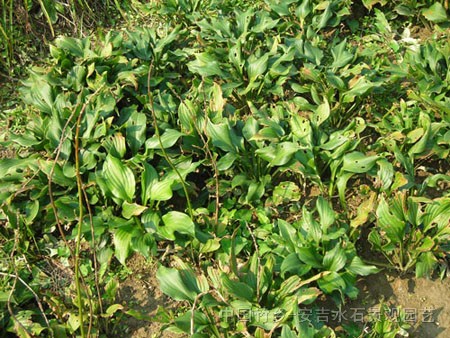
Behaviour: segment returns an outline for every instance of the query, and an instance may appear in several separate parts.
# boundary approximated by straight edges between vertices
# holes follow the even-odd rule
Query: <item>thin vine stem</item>
[[[83,105],[80,111],[76,122],[74,146],[75,158],[75,168],[77,185],[79,209],[77,233],[75,246],[74,261],[74,266],[75,282],[77,295],[78,311],[81,323],[80,328],[81,338],[87,337],[84,330],[83,319],[84,312],[83,307],[82,291],[79,261],[80,261],[80,252],[82,232],[82,227],[84,215],[83,208],[83,199],[85,198],[80,169],[79,149],[80,151],[79,138],[80,130],[82,118],[86,109],[92,98],[96,96],[103,87],[101,85]],[[92,326],[92,306],[89,298],[90,308],[88,335],[89,337]]]

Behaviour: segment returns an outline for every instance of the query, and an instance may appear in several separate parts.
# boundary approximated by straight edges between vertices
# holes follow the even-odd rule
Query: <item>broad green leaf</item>
[[[290,329],[288,325],[283,325],[282,328],[281,334],[281,338],[298,338],[298,336]]]
[[[0,172],[3,178],[9,175],[13,175],[18,173],[22,173],[22,172],[30,167],[36,167],[36,169],[38,164],[37,160],[34,156],[30,156],[25,158],[0,158]]]
[[[326,270],[338,272],[340,270],[344,267],[347,260],[346,255],[344,250],[341,246],[340,244],[336,244],[336,246],[332,249],[326,252],[326,253],[323,260],[323,265]]]
[[[243,57],[242,59],[242,54],[241,49],[242,43],[240,39],[229,49],[229,59],[233,65],[240,75],[242,75],[243,69],[245,63]]]
[[[126,152],[126,141],[124,136],[120,133],[119,133],[114,134],[114,135],[104,139],[103,143],[103,147],[107,150],[108,154],[109,154],[117,158],[123,158]]]
[[[322,278],[317,281],[319,288],[327,294],[331,294],[334,291],[339,291],[343,292],[345,290],[346,286],[345,280],[336,272],[332,271],[332,272],[326,275]]]
[[[206,338],[207,336],[202,333],[203,329],[207,327],[215,324],[216,323],[211,323],[207,316],[203,312],[195,310],[192,316],[192,310],[183,313],[175,318],[174,323],[177,329],[182,332],[176,331],[178,333],[184,333],[189,334],[189,337],[196,338]],[[195,334],[191,335],[191,329],[192,319],[194,324],[194,333]]]
[[[287,273],[290,273],[299,276],[301,276],[307,273],[311,270],[311,266],[303,263],[303,262],[299,260],[297,253],[293,252],[286,257],[284,259],[281,265],[280,270],[281,274],[284,275]]]
[[[447,225],[450,224],[450,198],[447,197],[434,202],[434,203],[428,205],[423,216],[423,222],[425,226],[424,230],[425,232],[433,225],[437,227],[439,235],[448,235],[450,232],[450,227]]]
[[[301,195],[300,190],[300,188],[293,182],[285,181],[287,182],[282,182],[278,185],[275,188],[273,192],[272,202],[276,205],[280,205],[284,202],[298,201],[299,200]]]
[[[262,158],[270,163],[271,166],[281,166],[287,164],[291,160],[293,156],[300,148],[298,144],[291,142],[284,142],[280,143],[275,146],[271,146],[256,150],[255,153]]]
[[[322,197],[320,195],[319,197],[316,204],[317,206],[317,210],[320,216],[320,221],[321,227],[323,232],[326,233],[329,226],[333,224],[335,220],[335,215],[333,210],[329,203]]]
[[[193,109],[192,108],[192,103],[191,101],[186,99],[185,101],[180,103],[178,107],[178,115],[180,124],[182,128],[180,129],[183,131],[185,130],[189,132],[189,133],[193,131],[195,127],[195,113]]]
[[[208,121],[206,130],[214,146],[218,147],[223,150],[229,152],[237,153],[239,149],[243,148],[243,137],[238,137],[234,131],[228,123],[213,124],[212,122]]]
[[[434,246],[435,246],[435,242],[429,237],[425,237],[422,241],[421,245],[417,248],[417,251],[424,252],[430,252],[432,251]]]
[[[155,47],[153,51],[156,55],[163,53],[164,49],[168,49],[170,44],[178,38],[180,37],[181,25],[177,25],[173,27],[172,27],[168,33],[163,36],[158,38],[156,41]]]
[[[162,217],[163,222],[165,227],[159,227],[158,229],[160,234],[170,240],[175,240],[175,232],[182,234],[188,235],[191,237],[195,237],[195,225],[191,219],[187,214],[181,212],[175,211],[170,211]]]
[[[431,124],[430,117],[427,115],[421,113],[419,118],[419,122],[422,122],[425,130],[424,135],[412,146],[408,152],[408,153],[411,157],[418,154],[424,153],[427,149],[430,140],[431,134]]]
[[[55,113],[53,113],[47,129],[46,137],[49,139],[54,149],[61,148],[60,158],[67,160],[70,156],[72,147],[72,141],[71,143],[72,134],[70,130],[66,130],[63,136],[63,128],[59,116]],[[61,147],[61,142],[63,142]]]
[[[235,153],[229,152],[218,160],[216,164],[219,171],[224,171],[230,169],[235,161],[238,157]]]
[[[341,130],[338,131],[331,134],[329,140],[325,143],[320,145],[320,148],[326,150],[334,150],[341,146],[347,142],[349,141],[349,137],[345,135],[344,134]]]
[[[331,51],[334,60],[332,65],[330,66],[334,68],[339,68],[343,67],[349,63],[353,58],[354,57],[352,53],[351,53],[346,50],[347,42],[345,38],[342,42],[332,48]]]
[[[311,146],[313,141],[313,137],[312,128],[309,119],[306,118],[298,115],[293,115],[290,119],[290,123],[292,131],[293,134],[300,139],[301,140],[299,140],[301,144],[307,146]]]
[[[262,182],[258,182],[252,181],[249,186],[247,192],[245,196],[245,202],[250,204],[253,201],[259,201],[264,194],[265,190],[265,184]]]
[[[403,220],[397,218],[394,214],[390,212],[390,208],[384,197],[382,197],[377,209],[376,213],[378,226],[380,226],[381,230],[385,231],[386,235],[394,244],[403,241],[404,239],[406,224]]]
[[[146,258],[150,259],[152,255],[154,257],[156,254],[157,246],[154,234],[152,233],[147,233],[143,234],[139,234],[139,236],[135,236],[132,238],[131,247],[132,250],[140,254]]]
[[[363,5],[369,10],[371,10],[374,5],[378,4],[385,5],[387,2],[387,0],[362,0]]]
[[[308,240],[312,239],[316,244],[319,244],[322,240],[323,234],[324,234],[322,229],[320,225],[315,219],[312,212],[308,211],[305,205],[302,209],[302,217],[300,221],[300,224],[304,234],[306,234]]]
[[[331,5],[327,5],[324,11],[321,15],[315,16],[314,19],[319,19],[317,20],[313,20],[316,24],[316,31],[318,31],[326,27],[329,21],[333,14],[332,12]],[[316,8],[318,7],[317,5]]]
[[[183,134],[180,132],[176,130],[172,129],[167,129],[161,136],[160,134],[160,138],[163,148],[165,149],[169,148],[175,145],[175,144],[178,140]],[[161,149],[159,140],[157,136],[156,135],[148,139],[145,143],[146,150],[147,149]]]
[[[147,232],[151,233],[155,233],[156,232],[160,222],[160,218],[159,213],[156,212],[151,210],[152,209],[148,209],[142,214],[141,218],[141,222]]]
[[[136,185],[135,180],[133,173],[130,168],[126,167],[120,160],[113,156],[108,155],[104,163],[103,170],[103,177],[105,178],[108,188],[114,196],[125,201],[131,202],[134,196],[135,192]]]
[[[423,10],[422,9],[422,14],[426,19],[435,23],[438,23],[447,22],[448,20],[447,14],[445,9],[443,5],[439,2],[435,2],[432,6]]]
[[[374,155],[368,156],[360,152],[355,151],[344,156],[343,165],[343,170],[353,173],[365,173],[369,171],[375,164],[380,158],[380,155]]]
[[[190,62],[187,64],[189,69],[192,73],[196,73],[202,76],[208,77],[209,76],[213,76],[218,75],[216,76],[224,77],[225,75],[221,68],[219,61],[217,60],[215,56],[206,52],[202,52],[204,53],[199,53],[195,55],[195,60]]]
[[[385,159],[381,159],[377,161],[379,168],[377,175],[380,180],[382,184],[382,189],[383,191],[387,191],[390,187],[393,181],[394,175],[394,169],[392,164]]]
[[[145,140],[147,125],[147,119],[145,113],[139,113],[136,111],[131,114],[126,124],[126,139],[129,146],[133,154],[136,154],[141,146],[144,144]]]
[[[113,233],[113,239],[116,259],[117,258],[121,264],[125,265],[125,262],[129,255],[131,241],[134,235],[136,229],[136,225],[132,223],[128,222],[116,228]]]
[[[151,199],[151,189],[154,184],[154,182],[158,180],[158,174],[153,166],[147,163],[144,163],[144,170],[142,174],[141,183],[141,194],[142,204],[147,206],[147,202]]]
[[[285,221],[281,219],[278,219],[277,223],[278,229],[279,227],[280,234],[289,246],[289,251],[293,252],[296,246],[297,245],[293,243],[297,243],[296,239],[298,238],[297,231],[292,225]]]
[[[258,23],[251,28],[251,31],[255,33],[263,33],[267,30],[271,30],[273,28],[278,24],[279,20],[279,19],[274,20],[270,18],[270,14],[264,11],[261,11],[256,13]]]
[[[63,196],[55,200],[55,206],[57,210],[59,218],[66,222],[71,221],[78,219],[79,213],[79,204],[78,199],[74,196],[68,195],[70,196]]]
[[[347,103],[352,102],[356,99],[354,98],[362,96],[368,91],[375,86],[375,84],[367,80],[363,76],[357,79],[357,81],[351,85],[350,90],[345,93],[343,97],[343,102]]]
[[[49,114],[52,112],[52,108],[54,101],[54,94],[51,87],[47,81],[47,77],[31,69],[31,72],[30,78],[23,82],[26,87],[21,89],[23,97],[24,102],[34,106],[43,112]]]
[[[432,252],[426,252],[419,255],[416,265],[416,278],[426,277],[430,277],[431,275],[438,263],[436,258]]]
[[[254,136],[258,133],[259,129],[259,124],[257,120],[251,115],[250,115],[245,122],[245,124],[242,130],[242,134],[247,141],[251,141]]]
[[[391,191],[394,191],[398,189],[407,185],[408,183],[408,179],[403,173],[396,171],[394,177],[394,181],[391,188]]]
[[[89,40],[85,39],[78,39],[70,37],[59,37],[54,42],[57,47],[67,50],[71,55],[82,58],[83,57],[84,57],[85,52],[84,54],[85,43]]]
[[[380,271],[379,269],[372,265],[367,265],[357,256],[355,256],[351,261],[349,265],[346,266],[346,270],[356,275],[363,276],[368,276],[368,275],[376,273]]]
[[[266,127],[259,129],[257,133],[252,136],[249,140],[252,141],[261,141],[265,140],[272,141],[278,141],[281,135],[279,134],[275,128],[271,127]]]
[[[386,17],[383,12],[377,9],[375,9],[375,15],[376,21],[375,25],[377,28],[379,33],[384,34],[389,36],[391,34],[392,30],[392,29]]]
[[[214,83],[211,98],[210,106],[211,110],[220,114],[223,112],[224,107],[226,103],[226,101],[223,96],[222,88],[221,87],[218,83]]]
[[[249,81],[250,84],[256,80],[261,75],[267,70],[268,59],[269,57],[269,53],[265,53],[262,57],[258,58],[253,54],[251,55],[247,61],[248,63],[247,70]]]
[[[12,132],[9,135],[10,140],[22,146],[27,147],[31,147],[37,145],[38,145],[43,142],[38,140],[37,140],[34,135],[30,133],[25,130],[23,134],[16,134]]]
[[[35,201],[28,201],[24,211],[25,211],[24,220],[27,225],[29,225],[33,224],[33,222],[38,214],[39,210],[39,201],[37,200],[33,200]],[[78,208],[78,202],[77,204],[77,210]]]
[[[327,120],[330,115],[330,107],[328,101],[325,99],[323,103],[319,105],[315,111],[313,118],[313,122],[316,126],[320,126],[323,122]]]
[[[174,185],[175,181],[171,179],[164,177],[163,177],[161,181],[155,181],[151,184],[150,193],[150,200],[161,201],[166,201],[172,198],[173,194],[172,186]]]
[[[147,209],[147,207],[139,205],[140,204],[134,203],[130,203],[126,201],[122,204],[122,215],[125,219],[129,219],[134,216],[138,216]]]
[[[346,85],[342,78],[336,75],[331,72],[327,72],[326,75],[326,79],[329,84],[340,91],[344,91],[346,89]]]
[[[301,3],[297,8],[295,12],[295,13],[300,20],[302,28],[304,22],[307,17],[312,11],[311,5],[311,1],[309,0],[305,0],[301,2]]]
[[[67,80],[68,86],[72,89],[77,92],[81,91],[82,88],[85,83],[86,72],[86,68],[83,66],[76,65],[78,66],[73,67],[69,73],[67,75]]]
[[[215,238],[213,239],[208,239],[204,245],[203,243],[200,247],[200,252],[203,253],[213,252],[218,250],[221,247],[219,238]]]
[[[298,276],[292,276],[282,282],[280,287],[277,292],[276,296],[276,300],[275,302],[280,304],[283,303],[285,298],[291,295],[295,292],[299,293],[305,290],[305,289],[301,290],[303,286],[308,285],[324,276],[330,272],[328,271],[324,272],[321,272],[307,279],[303,279]],[[309,298],[311,294],[310,290],[306,289],[309,296],[306,297]]]
[[[112,304],[114,305],[110,305],[106,310],[105,313],[101,315],[104,318],[109,318],[113,316],[117,311],[120,311],[124,309],[124,306],[120,304]]]
[[[161,265],[156,272],[156,276],[160,284],[160,288],[163,293],[174,299],[178,301],[194,301],[197,295],[200,291],[197,285],[197,281],[194,274],[189,271],[180,271],[176,269],[172,268],[167,268]]]
[[[299,259],[306,264],[310,265],[311,267],[319,269],[323,267],[322,264],[322,259],[320,256],[313,247],[303,247],[295,249],[297,253]]]
[[[235,10],[236,22],[236,28],[237,36],[240,36],[241,38],[245,38],[248,31],[248,28],[252,19],[254,15],[254,8],[250,7],[245,11],[239,10]]]
[[[69,178],[65,176],[63,170],[60,165],[61,164],[55,164],[55,162],[50,160],[38,160],[39,168],[48,176],[53,172],[52,178],[52,182],[58,185],[68,187],[72,187],[76,185],[76,180],[72,179],[74,178]],[[0,167],[1,169],[1,164]]]
[[[154,167],[147,163],[144,163],[144,171],[142,177],[141,183],[142,189],[141,196],[143,205],[147,205],[148,201],[152,200],[155,201],[163,201],[171,199],[173,195],[172,186],[175,181],[167,177],[163,177],[160,181],[159,176]]]
[[[240,300],[246,300],[252,303],[254,295],[254,291],[251,287],[244,283],[237,281],[232,281],[225,273],[221,273],[221,281],[224,288],[224,289],[234,297]]]

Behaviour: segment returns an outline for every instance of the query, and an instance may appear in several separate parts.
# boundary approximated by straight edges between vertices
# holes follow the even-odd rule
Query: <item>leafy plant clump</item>
[[[450,144],[448,37],[438,36],[424,43],[407,35],[412,18],[399,9],[416,11],[431,23],[442,23],[440,5],[396,5],[395,10],[402,18],[402,25],[393,22],[391,10],[379,6],[362,18],[355,16],[356,5],[349,1],[305,1],[211,2],[172,1],[139,7],[143,14],[155,17],[154,26],[105,33],[96,39],[60,37],[51,43],[49,64],[32,68],[20,91],[25,105],[9,112],[32,116],[25,129],[9,134],[5,145],[17,148],[17,157],[0,159],[1,232],[5,255],[0,271],[3,278],[1,323],[9,331],[19,335],[96,336],[113,332],[122,312],[142,320],[150,318],[115,302],[118,285],[114,261],[124,266],[133,252],[160,260],[156,275],[163,293],[185,304],[175,315],[161,309],[158,317],[170,330],[198,337],[335,336],[333,329],[313,316],[300,321],[299,306],[311,306],[320,297],[329,297],[339,304],[357,296],[356,279],[380,271],[374,264],[387,265],[406,273],[415,268],[416,276],[430,276],[437,268],[445,276],[449,238],[449,174],[431,163],[448,164]],[[370,233],[367,244],[384,255],[387,262],[367,263],[355,247],[366,227]],[[386,327],[403,334],[405,325],[395,325],[383,317],[383,324],[374,323],[374,337]],[[64,276],[62,283],[51,286],[51,266]],[[367,10],[384,1],[362,1]],[[355,194],[361,197],[357,206],[351,201]]]

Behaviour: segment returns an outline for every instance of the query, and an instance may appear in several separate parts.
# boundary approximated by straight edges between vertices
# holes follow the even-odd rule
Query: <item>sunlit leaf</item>
[[[163,148],[169,148],[175,145],[175,144],[178,140],[183,134],[177,130],[173,129],[168,129],[161,135],[160,136],[160,141],[156,135],[146,141],[145,144],[146,149],[161,149],[161,144]]]
[[[343,166],[343,170],[353,173],[363,173],[367,172],[374,166],[378,159],[380,159],[380,155],[374,155],[368,156],[362,153],[356,151],[351,153],[344,156]]]
[[[423,16],[428,20],[433,22],[435,23],[439,23],[446,22],[448,19],[445,8],[444,7],[440,2],[435,2],[432,6],[423,10],[422,11]]]
[[[349,265],[346,266],[346,270],[356,275],[365,276],[379,272],[379,269],[372,265],[368,265],[363,262],[358,256],[355,256],[351,261]]]
[[[175,240],[175,232],[182,234],[188,235],[191,237],[195,237],[195,225],[189,216],[184,213],[176,211],[170,211],[162,217],[163,222],[165,227],[159,227],[159,233],[165,237],[170,240]]]
[[[167,268],[161,265],[156,272],[156,276],[159,282],[161,291],[172,298],[178,301],[188,300],[193,301],[198,293],[200,293],[195,276],[192,272],[188,271],[180,271],[176,269],[172,268]]]
[[[131,202],[134,196],[135,190],[135,180],[134,175],[131,169],[125,166],[120,160],[113,156],[108,155],[104,163],[103,170],[103,175],[106,180],[106,183],[109,189],[115,197],[119,198],[125,201]]]

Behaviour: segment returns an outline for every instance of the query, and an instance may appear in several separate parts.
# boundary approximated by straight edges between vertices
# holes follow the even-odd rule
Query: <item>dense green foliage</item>
[[[20,91],[26,106],[9,111],[10,116],[28,115],[28,126],[9,133],[4,145],[17,149],[17,157],[0,159],[1,240],[3,247],[0,324],[24,338],[27,334],[100,336],[109,332],[120,311],[145,320],[144,316],[115,303],[117,284],[113,261],[126,265],[132,252],[157,259],[162,250],[173,256],[170,267],[161,262],[156,275],[163,293],[186,305],[176,315],[161,310],[158,318],[174,330],[198,337],[240,337],[247,336],[316,337],[335,336],[334,330],[314,318],[301,322],[296,314],[300,305],[311,307],[322,294],[340,303],[357,296],[356,278],[378,272],[377,263],[420,277],[446,273],[450,235],[449,155],[450,147],[450,43],[445,2],[328,1],[198,1],[173,0],[139,7],[142,14],[153,18],[152,26],[105,33],[95,39],[60,37],[52,42],[48,64],[32,68]],[[405,332],[405,324],[386,320],[371,325],[371,337],[386,337]],[[411,24],[434,25],[435,33],[419,41],[411,31]],[[367,262],[355,245],[360,241],[387,261]],[[48,265],[56,265],[63,276],[55,288]],[[235,321],[242,310],[266,315]],[[361,330],[352,326],[344,336],[360,336]]]
[[[129,0],[122,0],[91,1],[84,0],[0,0],[0,71],[3,75],[8,74],[20,73],[20,67],[29,60],[30,54],[39,51],[36,56],[42,54],[42,49],[45,45],[41,43],[42,40],[54,38],[59,33],[65,32],[69,34],[81,35],[94,27],[114,24],[119,13],[123,15],[125,10],[133,11],[138,9]]]

